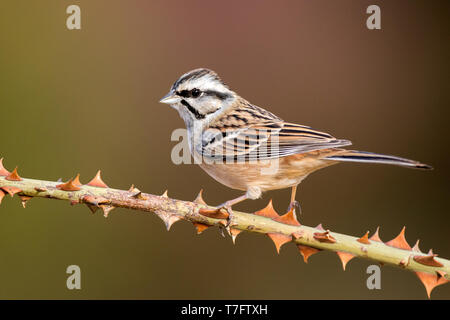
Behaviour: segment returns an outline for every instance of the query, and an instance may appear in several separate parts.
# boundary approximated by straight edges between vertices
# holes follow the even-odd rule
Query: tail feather
[[[351,150],[345,150],[344,152],[334,155],[325,158],[325,159],[341,161],[360,162],[373,163],[388,164],[397,165],[401,166],[427,170],[434,169],[430,166],[416,161],[394,156],[389,155],[385,155],[368,152]]]

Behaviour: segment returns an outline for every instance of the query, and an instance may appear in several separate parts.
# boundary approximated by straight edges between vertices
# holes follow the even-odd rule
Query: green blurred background
[[[380,225],[382,240],[391,240],[405,224],[411,246],[420,237],[423,252],[431,248],[443,257],[450,258],[449,221],[448,109],[449,105],[449,1],[144,1],[2,1],[0,8],[0,156],[9,170],[18,164],[21,176],[48,180],[67,179],[79,172],[84,183],[101,167],[105,182],[113,188],[128,188],[132,183],[145,192],[160,194],[167,188],[171,197],[189,200],[203,187],[207,203],[217,204],[240,194],[219,184],[194,165],[174,165],[169,157],[175,142],[170,141],[172,130],[185,126],[175,111],[157,102],[181,74],[199,66],[216,70],[230,87],[255,104],[269,109],[284,119],[306,125],[352,140],[356,149],[393,154],[423,161],[436,167],[432,173],[382,165],[343,164],[317,172],[302,183],[297,196],[303,207],[302,224],[310,225],[321,223],[328,229],[357,236]],[[382,290],[368,290],[366,268],[373,262],[357,259],[351,261],[344,273],[335,254],[326,252],[313,256],[306,265],[293,245],[286,245],[278,256],[270,240],[260,235],[243,233],[234,245],[213,227],[198,236],[190,223],[178,222],[168,233],[157,216],[118,208],[106,219],[82,206],[71,207],[67,202],[33,199],[24,211],[18,198],[5,198],[0,208],[0,298],[178,299],[183,298],[309,299],[313,298],[426,299],[425,290],[414,274],[390,267],[382,268]],[[288,206],[289,190],[266,193],[262,199],[235,207],[247,211],[263,208],[271,197],[280,213]],[[365,27],[366,9],[371,3],[381,6],[382,30],[370,31]],[[77,3],[81,8],[82,30],[69,31],[66,27],[66,6]],[[73,264],[81,266],[82,290],[67,290],[65,267]],[[436,288],[432,298],[450,299],[450,284]]]

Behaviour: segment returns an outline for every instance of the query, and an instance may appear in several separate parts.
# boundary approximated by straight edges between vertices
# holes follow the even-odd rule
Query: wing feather
[[[338,139],[326,133],[315,130],[310,127],[286,122],[267,111],[258,107],[252,105],[243,109],[234,109],[213,122],[208,129],[203,133],[201,150],[196,150],[206,157],[225,160],[232,159],[239,161],[244,161],[250,159],[265,160],[278,158],[322,149],[339,147],[351,145],[351,141]]]

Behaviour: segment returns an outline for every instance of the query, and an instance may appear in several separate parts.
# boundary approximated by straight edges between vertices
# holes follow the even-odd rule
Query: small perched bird
[[[287,188],[292,188],[289,209],[300,208],[295,198],[297,185],[311,173],[319,169],[344,161],[390,164],[419,169],[433,169],[429,166],[419,162],[398,157],[367,152],[341,149],[351,144],[349,140],[337,139],[326,133],[314,130],[310,127],[287,122],[268,111],[250,103],[228,88],[216,73],[208,69],[200,68],[191,71],[181,76],[173,85],[169,93],[159,101],[168,104],[178,111],[186,126],[191,154],[202,169],[219,182],[231,188],[244,191],[245,194],[235,199],[227,201],[218,208],[226,208],[232,217],[231,206],[246,199],[258,199],[264,191]]]

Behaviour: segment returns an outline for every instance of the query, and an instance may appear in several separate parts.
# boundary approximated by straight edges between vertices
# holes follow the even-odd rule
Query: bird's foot
[[[227,212],[228,216],[226,219],[227,221],[225,227],[225,228],[230,234],[230,230],[229,229],[233,222],[234,217],[232,207],[232,203],[229,201],[226,202],[218,206],[218,211],[224,210]]]
[[[226,219],[226,223],[223,224],[223,226],[228,233],[231,234],[231,232],[230,228],[233,224],[234,214],[233,216],[232,204],[234,204],[230,201],[228,201],[214,208],[200,208],[199,213],[205,216],[216,219]]]

